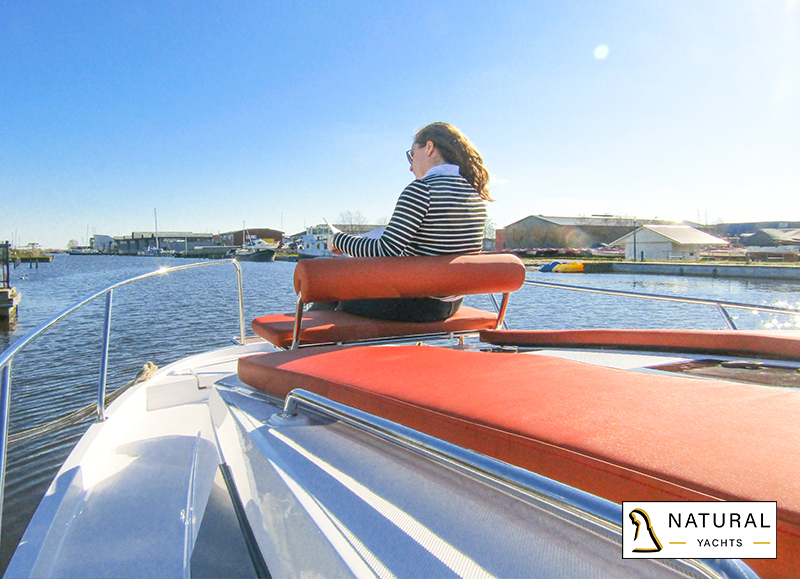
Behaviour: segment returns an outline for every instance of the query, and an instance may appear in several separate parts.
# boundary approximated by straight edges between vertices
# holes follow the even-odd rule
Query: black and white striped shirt
[[[352,257],[366,257],[432,255],[459,253],[479,253],[482,248],[486,211],[484,202],[476,191],[457,171],[457,166],[440,164],[422,178],[411,182],[401,194],[388,225],[380,238],[373,239],[356,237],[342,232],[334,234],[333,245]]]

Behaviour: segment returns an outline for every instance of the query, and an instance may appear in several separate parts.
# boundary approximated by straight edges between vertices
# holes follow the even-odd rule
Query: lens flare
[[[600,45],[594,49],[594,57],[599,60],[607,57],[609,53],[609,49],[607,45]]]

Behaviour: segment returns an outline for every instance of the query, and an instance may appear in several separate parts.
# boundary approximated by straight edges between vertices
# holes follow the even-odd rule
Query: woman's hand
[[[344,252],[336,248],[333,244],[333,235],[332,235],[328,237],[327,244],[328,250],[335,255],[342,255],[343,253]]]

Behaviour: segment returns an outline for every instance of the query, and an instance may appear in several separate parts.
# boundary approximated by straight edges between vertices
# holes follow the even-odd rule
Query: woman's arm
[[[415,238],[423,220],[428,212],[430,204],[430,192],[428,186],[421,181],[415,180],[404,189],[399,198],[391,218],[384,232],[380,238],[372,239],[357,237],[343,232],[337,233],[333,236],[330,245],[353,257],[372,257],[401,256]]]

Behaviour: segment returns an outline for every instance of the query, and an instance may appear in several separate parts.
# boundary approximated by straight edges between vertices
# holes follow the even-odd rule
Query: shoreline
[[[738,263],[701,262],[697,263],[654,262],[608,261],[571,259],[564,262],[583,262],[585,274],[600,273],[608,273],[683,276],[721,278],[768,279],[800,282],[800,265],[792,265],[784,264],[776,265],[770,264],[758,265]],[[542,265],[553,262],[552,258],[548,260],[523,258],[523,262],[529,270],[537,270]]]

